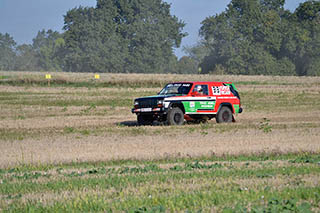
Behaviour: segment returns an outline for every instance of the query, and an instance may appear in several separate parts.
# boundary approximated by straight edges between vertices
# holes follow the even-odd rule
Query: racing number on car
[[[213,86],[212,89],[213,95],[220,95],[220,88],[216,86]]]

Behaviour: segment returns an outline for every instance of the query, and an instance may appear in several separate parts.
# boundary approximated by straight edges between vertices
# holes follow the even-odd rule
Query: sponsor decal
[[[231,93],[229,86],[218,86],[220,87],[216,86],[214,86],[213,85],[212,90],[213,95],[230,95]]]
[[[230,90],[229,86],[221,86],[220,89],[222,95],[230,95]]]
[[[210,114],[214,112],[214,110],[216,102],[211,100],[212,101],[204,101],[200,100],[202,101],[182,101],[183,104],[185,108],[186,114],[196,114],[201,113],[205,114],[206,113],[210,113]]]
[[[200,108],[213,108],[214,106],[214,102],[209,101],[211,102],[205,102],[201,101],[200,104]]]
[[[178,87],[182,86],[186,87],[190,87],[191,84],[183,84],[177,83],[179,84],[169,84],[165,87]]]

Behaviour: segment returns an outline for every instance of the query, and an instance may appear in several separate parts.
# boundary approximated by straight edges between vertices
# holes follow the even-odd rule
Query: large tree
[[[16,55],[15,53],[16,43],[12,37],[7,33],[5,34],[1,34],[0,32],[0,70],[10,70],[14,69],[14,67]]]
[[[64,67],[64,57],[65,51],[64,47],[65,43],[62,34],[56,31],[53,31],[49,29],[50,30],[44,31],[46,30],[39,31],[37,35],[33,40],[32,49],[35,54],[35,56],[37,59],[37,63],[38,69],[43,70],[48,70],[46,71],[53,70],[62,70]]]
[[[206,18],[202,23],[200,34],[206,41],[206,45],[210,48],[211,52],[204,60],[202,64],[204,72],[214,71],[222,68],[226,73],[235,74],[284,74],[294,74],[292,70],[281,73],[277,72],[277,67],[283,65],[280,63],[289,63],[286,59],[279,54],[284,36],[282,32],[286,27],[283,20],[290,13],[284,9],[284,0],[232,0],[226,11],[218,15]]]
[[[67,50],[66,57],[66,69],[69,71],[92,72],[168,72],[171,64],[177,62],[173,52],[173,47],[179,47],[182,39],[186,35],[181,32],[185,24],[177,19],[178,18],[170,14],[170,5],[160,0],[98,0],[96,8],[82,7],[75,8],[67,12],[65,16],[65,24],[64,28],[66,31],[64,35]]]
[[[38,60],[36,52],[34,50],[32,45],[28,44],[24,44],[17,46],[16,51],[17,55],[15,65],[15,70],[26,71],[37,71],[41,70],[39,66],[38,65]]]
[[[307,1],[301,4],[294,13],[284,9],[285,0],[232,0],[225,11],[220,14],[206,18],[202,23],[200,34],[204,40],[206,47],[210,52],[204,59],[201,64],[203,68],[204,72],[221,72],[231,74],[254,74],[277,75],[316,75],[320,74],[316,68],[319,60],[320,28],[319,20],[320,12],[320,1]]]
[[[46,31],[44,30],[39,31],[34,39],[32,44],[24,44],[16,46],[12,50],[15,57],[12,58],[11,64],[14,70],[31,71],[39,71],[43,70],[48,71],[58,71],[64,69],[64,57],[65,53],[64,44],[64,40],[61,33],[55,31],[49,30]]]
[[[293,40],[296,44],[296,48],[293,49],[290,53],[292,57],[295,62],[297,69],[297,73],[300,75],[316,75],[320,76],[320,39],[320,1],[310,0],[312,1],[307,1],[299,5],[294,14],[294,18],[296,19],[296,23],[298,29],[295,36],[292,36]]]

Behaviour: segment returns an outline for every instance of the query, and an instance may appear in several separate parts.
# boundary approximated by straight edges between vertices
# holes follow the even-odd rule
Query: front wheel
[[[181,109],[176,107],[177,108],[173,108],[169,110],[167,117],[167,123],[170,125],[182,125],[184,121],[184,115]]]
[[[232,112],[229,107],[223,106],[219,111],[216,118],[217,123],[229,123],[233,121],[233,117]]]

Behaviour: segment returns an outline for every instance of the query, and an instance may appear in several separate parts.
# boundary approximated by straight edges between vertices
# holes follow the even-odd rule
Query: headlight
[[[158,100],[158,103],[156,104],[161,105],[163,104],[163,100]]]
[[[139,102],[138,101],[134,101],[134,105],[139,105]]]

